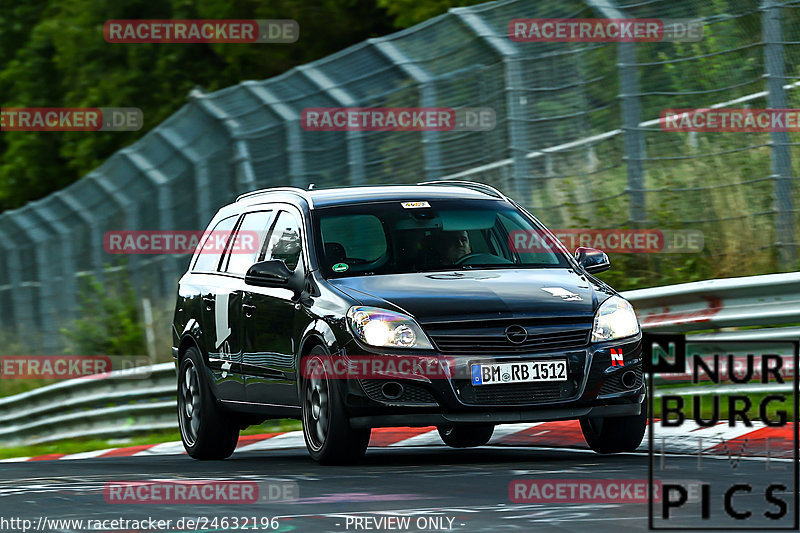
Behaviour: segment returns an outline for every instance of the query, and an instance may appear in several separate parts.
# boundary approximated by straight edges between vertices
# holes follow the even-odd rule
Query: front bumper
[[[402,426],[413,427],[420,427],[461,424],[497,424],[567,420],[571,420],[589,416],[594,417],[609,417],[638,415],[644,407],[642,403],[627,402],[622,404],[585,407],[545,408],[514,411],[439,413],[416,413],[363,416],[350,418],[350,425],[355,428],[394,427]],[[640,395],[640,400],[645,397]]]
[[[604,343],[593,343],[581,349],[556,352],[519,354],[492,358],[493,362],[528,361],[566,358],[568,362],[568,380],[564,382],[549,382],[472,386],[468,378],[470,365],[476,362],[488,362],[486,357],[431,355],[449,361],[450,377],[436,380],[417,374],[381,379],[357,379],[337,380],[353,427],[417,426],[480,423],[509,423],[575,419],[588,416],[626,416],[639,414],[645,394],[641,338],[641,333],[635,337]],[[373,352],[358,344],[350,343],[345,356],[389,357],[399,355]],[[390,381],[401,384],[405,393],[396,398],[387,398],[382,392],[382,384]],[[612,362],[611,349],[623,352],[623,362]]]

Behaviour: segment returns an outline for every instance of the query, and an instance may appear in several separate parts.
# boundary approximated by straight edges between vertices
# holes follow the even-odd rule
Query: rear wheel
[[[597,453],[606,454],[635,451],[642,442],[647,424],[647,398],[641,405],[641,413],[636,415],[617,417],[587,417],[580,420],[582,432],[589,447]]]
[[[315,369],[303,378],[302,395],[302,409],[303,433],[307,448],[313,459],[321,464],[351,464],[360,460],[366,452],[372,430],[351,428],[338,385],[328,373],[322,360],[328,355],[322,346],[315,346],[301,364],[307,369]]]
[[[178,414],[181,437],[187,453],[193,458],[203,460],[225,459],[231,455],[235,450],[239,435],[239,427],[233,416],[223,411],[217,404],[210,386],[203,375],[205,368],[199,351],[192,346],[186,353],[179,366],[178,379]]]
[[[464,448],[482,446],[489,442],[493,434],[494,428],[494,424],[475,424],[472,425],[438,426],[438,431],[445,444],[454,448]]]

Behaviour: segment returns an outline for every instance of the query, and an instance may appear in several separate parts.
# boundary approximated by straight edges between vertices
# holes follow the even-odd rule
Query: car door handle
[[[211,296],[203,296],[203,299],[206,304],[205,308],[207,312],[208,311],[211,311],[211,305],[216,302],[215,301],[215,297]]]
[[[247,318],[251,318],[253,313],[251,312],[255,310],[256,310],[256,306],[248,304],[242,304],[243,309],[245,310],[245,314]]]

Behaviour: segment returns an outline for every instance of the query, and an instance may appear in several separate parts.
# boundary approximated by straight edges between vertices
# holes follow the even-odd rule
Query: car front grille
[[[505,405],[550,403],[570,399],[577,393],[577,382],[573,380],[558,382],[523,383],[477,386],[465,384],[460,387],[460,395],[464,403],[480,405]]]
[[[491,321],[485,323],[449,325],[445,327],[437,325],[425,325],[424,327],[441,353],[455,355],[506,355],[539,352],[573,350],[583,348],[588,345],[591,328],[591,322],[572,322],[539,324],[518,320],[506,320],[498,323]],[[528,334],[524,341],[517,343],[510,341],[506,335],[506,328],[519,325]]]

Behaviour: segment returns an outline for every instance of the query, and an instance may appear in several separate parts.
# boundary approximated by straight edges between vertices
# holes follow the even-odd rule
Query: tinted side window
[[[201,246],[201,250],[199,254],[193,270],[200,272],[213,272],[217,271],[220,260],[237,220],[238,216],[231,216],[218,222],[211,232],[208,233],[207,237]]]
[[[302,250],[301,227],[300,222],[294,214],[284,211],[282,211],[279,215],[275,224],[274,224],[266,250],[265,260],[279,259],[284,261],[289,269],[294,270],[300,260]]]
[[[256,262],[257,256],[261,249],[272,213],[271,211],[259,211],[245,214],[228,252],[228,261],[227,272],[234,274],[244,275],[249,267]]]

